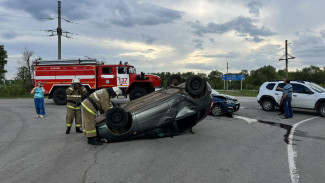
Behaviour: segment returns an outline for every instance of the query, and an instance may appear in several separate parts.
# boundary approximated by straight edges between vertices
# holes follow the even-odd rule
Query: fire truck
[[[161,80],[159,76],[140,73],[142,74],[136,74],[136,69],[131,65],[126,62],[123,64],[120,60],[119,64],[105,65],[104,62],[93,59],[86,59],[82,60],[78,59],[79,60],[35,60],[32,64],[34,84],[41,81],[45,90],[45,94],[57,104],[62,105],[66,104],[67,100],[65,90],[71,85],[73,78],[78,78],[83,86],[87,88],[89,94],[96,90],[103,88],[108,88],[118,86],[123,92],[124,98],[129,94],[130,101],[155,91],[161,87]]]

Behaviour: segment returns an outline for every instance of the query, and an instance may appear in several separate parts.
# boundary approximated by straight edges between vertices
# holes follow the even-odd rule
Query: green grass
[[[17,84],[11,84],[13,85],[0,86],[0,98],[4,99],[15,98],[33,98],[34,95],[30,94],[30,92],[23,88],[21,85]]]
[[[258,92],[257,90],[217,90],[219,93],[228,95],[237,96],[255,97],[257,96]]]

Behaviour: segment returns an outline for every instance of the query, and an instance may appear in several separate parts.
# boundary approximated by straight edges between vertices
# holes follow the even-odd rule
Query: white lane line
[[[245,121],[250,124],[254,122],[258,122],[258,120],[256,119],[249,118],[241,116],[235,115],[233,115],[233,118],[241,119]]]
[[[314,118],[309,118],[299,122],[295,124],[294,124],[290,132],[288,140],[289,140],[289,142],[287,146],[288,155],[288,159],[290,174],[292,183],[298,183],[300,182],[299,178],[300,179],[297,168],[296,167],[296,161],[295,161],[297,157],[297,153],[295,149],[292,144],[293,138],[294,133],[297,126],[305,122],[318,118],[319,117],[312,117]]]

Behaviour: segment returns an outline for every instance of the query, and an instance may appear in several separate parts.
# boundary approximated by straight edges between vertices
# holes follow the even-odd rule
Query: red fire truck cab
[[[78,78],[82,84],[87,88],[89,94],[98,89],[118,86],[122,90],[125,97],[129,94],[130,100],[138,98],[154,91],[161,87],[161,80],[159,76],[140,73],[142,74],[136,74],[136,69],[131,65],[126,62],[122,64],[121,60],[120,63],[115,65],[106,65],[102,62],[93,59],[79,60],[37,60],[32,63],[33,73],[33,78],[35,83],[41,81],[46,91],[45,94],[57,104],[62,105],[66,104],[66,95],[65,91],[67,87],[71,85],[73,79]]]

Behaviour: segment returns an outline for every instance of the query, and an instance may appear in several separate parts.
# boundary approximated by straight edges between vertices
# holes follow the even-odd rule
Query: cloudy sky
[[[227,61],[229,65],[229,72],[239,72],[245,69],[250,71],[268,65],[282,70],[285,66],[284,61],[277,61],[284,53],[284,44],[287,39],[289,43],[289,53],[297,58],[289,61],[289,69],[294,70],[313,65],[324,68],[325,48],[325,10],[325,1],[321,0],[308,1],[304,0],[164,0],[157,1],[147,0],[61,0],[62,22],[63,31],[72,32],[68,36],[73,38],[62,37],[62,59],[84,58],[86,56],[110,63],[117,63],[121,60],[136,66],[138,72],[183,72],[188,71],[209,73],[213,70],[218,70],[226,74]],[[57,36],[47,36],[53,34],[44,30],[55,30],[58,24],[57,15],[57,0],[0,0],[0,45],[4,45],[8,53],[7,78],[11,78],[15,76],[23,52],[25,48],[34,52],[34,58],[39,57],[46,59],[57,59]]]

